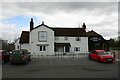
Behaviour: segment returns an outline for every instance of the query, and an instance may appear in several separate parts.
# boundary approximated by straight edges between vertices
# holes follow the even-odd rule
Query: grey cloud
[[[39,14],[43,13],[48,15],[51,17],[49,17],[50,19],[48,20],[52,20],[53,18],[52,14],[59,14],[61,17],[62,15],[58,13],[60,12],[58,11],[64,12],[69,15],[69,13],[73,13],[72,14],[75,15],[74,13],[83,13],[85,15],[84,17],[86,17],[91,16],[90,20],[88,20],[89,22],[89,26],[95,26],[95,29],[98,29],[98,27],[102,29],[101,34],[102,34],[106,37],[110,36],[111,37],[113,35],[117,35],[113,33],[110,32],[113,32],[112,29],[111,29],[114,24],[112,23],[117,21],[113,20],[114,16],[110,16],[110,15],[114,14],[112,13],[117,13],[117,3],[115,2],[6,2],[2,4],[3,12],[3,16],[9,15],[11,17],[17,15],[27,15],[25,14],[30,15],[27,13],[31,13],[30,17],[31,16],[33,16],[33,14]],[[94,22],[90,22],[92,17],[92,19],[93,19],[92,21],[97,21],[95,20],[93,18],[97,17],[99,18],[104,14],[106,15],[104,16],[109,16],[111,17],[109,18],[105,18],[105,20],[99,21],[96,22],[98,22],[99,23],[90,24],[92,23]],[[110,30],[106,31],[108,32],[102,30],[105,30],[102,28],[106,26],[107,24],[110,29]],[[62,23],[62,21],[57,19],[57,20],[54,21],[59,21],[57,22]],[[79,15],[79,14],[76,16],[81,16],[82,19],[83,17],[84,16]],[[71,19],[72,21],[72,18],[75,19],[72,15],[71,18],[69,20]],[[40,16],[36,15],[34,16],[38,17]],[[46,16],[41,15],[41,16],[46,17]],[[107,20],[110,19],[111,19],[112,20]],[[92,30],[93,27],[91,27]],[[79,18],[81,18],[79,17],[77,17]],[[63,22],[64,24],[64,21]],[[71,26],[71,23],[70,24]],[[110,25],[112,26],[109,26]]]
[[[27,13],[27,11],[40,12],[44,12],[50,14],[48,13],[53,13],[57,11],[61,11],[72,12],[78,10],[80,10],[82,13],[82,10],[88,10],[88,12],[90,11],[97,10],[97,12],[101,13],[99,12],[103,13],[109,11],[107,12],[112,12],[116,10],[115,7],[117,3],[113,2],[20,2],[14,3],[16,2],[12,3],[10,2],[8,3],[3,3],[3,8],[10,8],[15,9],[15,7],[19,7],[17,8],[22,10],[21,11],[25,9],[26,11]]]

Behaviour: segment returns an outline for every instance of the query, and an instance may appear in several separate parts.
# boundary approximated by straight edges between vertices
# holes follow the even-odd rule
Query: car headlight
[[[104,58],[106,57],[100,56],[100,58]]]

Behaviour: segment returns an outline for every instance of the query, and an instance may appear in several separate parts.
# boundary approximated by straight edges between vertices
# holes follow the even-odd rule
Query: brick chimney
[[[83,23],[82,28],[86,29],[86,27],[85,23]]]
[[[33,28],[34,26],[33,18],[31,18],[30,25],[30,32]]]

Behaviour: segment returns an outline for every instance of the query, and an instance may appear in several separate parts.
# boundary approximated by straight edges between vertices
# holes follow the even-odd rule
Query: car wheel
[[[28,64],[26,63],[29,61],[25,60],[24,64]]]
[[[10,62],[11,65],[14,65],[12,64],[14,63]]]
[[[113,63],[113,61],[109,62],[112,63]]]
[[[90,61],[92,59],[90,55],[89,56]]]
[[[98,57],[98,62],[101,63],[100,57],[99,59]]]
[[[29,58],[29,61],[31,61],[31,58]]]

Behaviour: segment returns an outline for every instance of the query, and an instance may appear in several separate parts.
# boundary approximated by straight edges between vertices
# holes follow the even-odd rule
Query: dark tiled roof
[[[42,24],[38,26],[33,29],[33,30],[43,25],[48,28],[52,29],[54,32],[55,36],[101,36],[101,35],[92,30],[93,31],[90,31],[86,32],[84,28],[52,28],[47,26],[47,25]],[[27,31],[22,31],[22,33],[20,39],[20,43],[29,43],[29,33],[31,32]]]
[[[14,43],[15,43],[21,38],[19,38],[15,40]]]
[[[19,43],[22,43],[20,44],[25,43],[29,43],[29,31],[22,31],[22,32]]]
[[[55,36],[87,36],[86,33],[85,29],[83,28],[50,28],[53,29]]]
[[[101,36],[101,35],[92,30],[93,31],[89,31],[85,34],[87,34],[87,36]]]
[[[33,28],[33,30],[39,27],[44,26],[48,28],[53,30],[55,34],[55,36],[87,36],[86,33],[85,29],[83,28],[53,28],[48,26],[44,24],[40,24],[42,25],[38,25],[37,27]]]

